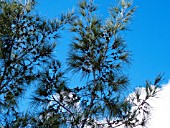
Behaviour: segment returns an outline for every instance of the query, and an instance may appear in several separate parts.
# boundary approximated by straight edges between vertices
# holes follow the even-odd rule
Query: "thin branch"
[[[91,93],[92,95],[91,101],[87,111],[91,111],[90,110],[93,106],[94,105],[95,95],[94,97],[95,90],[94,90],[97,85],[96,82],[96,76],[95,71],[94,69],[93,73],[94,87]],[[88,114],[86,112],[85,119],[83,121],[81,128],[84,128],[85,124],[86,123],[88,118]]]
[[[52,96],[53,100],[59,104],[59,105],[67,111],[72,115],[74,120],[76,120],[75,115],[74,117],[74,113],[73,113],[66,107],[54,98],[53,94]],[[79,128],[77,125],[75,126],[78,128]]]

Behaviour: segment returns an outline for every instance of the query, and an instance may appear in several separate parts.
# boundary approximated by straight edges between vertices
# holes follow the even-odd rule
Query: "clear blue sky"
[[[132,87],[139,86],[144,84],[145,80],[152,80],[160,73],[165,73],[164,77],[165,79],[165,84],[170,78],[170,21],[170,12],[169,8],[170,2],[169,0],[134,0],[134,5],[138,7],[136,11],[132,22],[129,28],[130,30],[123,36],[126,38],[129,50],[132,52],[132,64],[127,70],[129,74],[132,86]],[[36,9],[40,15],[46,18],[53,18],[57,17],[60,13],[72,8],[74,6],[76,9],[76,4],[78,0],[39,0],[39,3]],[[61,42],[58,47],[58,55],[57,55],[60,59],[64,60],[67,53],[68,47],[70,40],[67,36],[68,33],[65,33],[60,41]],[[94,0],[98,5],[101,10],[102,15],[105,16],[107,12],[108,7],[116,0]],[[73,76],[72,78],[76,84],[80,84]]]

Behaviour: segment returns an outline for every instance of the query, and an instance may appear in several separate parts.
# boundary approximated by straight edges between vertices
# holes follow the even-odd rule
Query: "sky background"
[[[138,6],[128,31],[124,33],[128,47],[132,54],[132,64],[125,70],[129,75],[131,82],[131,91],[139,86],[143,86],[146,80],[151,80],[153,81],[156,76],[160,73],[164,73],[164,80],[162,84],[166,87],[163,87],[163,91],[158,94],[161,98],[152,100],[151,104],[154,108],[151,122],[148,128],[157,128],[164,127],[166,128],[170,126],[168,118],[170,114],[170,102],[169,104],[170,94],[169,92],[170,88],[170,81],[168,85],[167,84],[170,77],[170,17],[170,12],[169,8],[170,2],[169,0],[134,0],[134,6]],[[45,18],[56,18],[61,14],[59,13],[65,12],[69,9],[76,8],[76,4],[78,0],[39,0],[37,6],[35,10],[37,13]],[[66,68],[65,60],[68,54],[68,46],[71,41],[70,33],[66,32],[62,33],[62,37],[59,41],[56,54],[59,60],[61,60],[63,68]],[[107,10],[116,0],[93,0],[97,3],[100,10],[100,13],[105,19],[108,15]],[[77,76],[72,76],[72,74],[69,74],[69,78],[71,76],[72,81],[71,82],[71,86],[76,86],[82,84],[77,78]]]
[[[170,26],[170,13],[169,9],[170,1],[168,0],[135,0],[133,5],[138,7],[134,15],[134,17],[129,27],[129,31],[125,32],[124,36],[128,45],[128,49],[132,52],[132,64],[126,69],[129,75],[131,81],[132,89],[138,86],[143,86],[146,80],[151,80],[153,81],[156,76],[160,73],[164,73],[164,79],[163,83],[167,83],[170,77],[170,48],[170,30],[169,32]],[[39,15],[43,16],[45,18],[58,18],[59,14],[68,10],[68,9],[77,8],[76,4],[78,0],[39,0],[36,9]],[[66,57],[68,53],[68,45],[71,39],[69,34],[70,33],[66,32],[61,35],[64,37],[60,39],[57,50],[57,56],[61,61],[64,68],[67,66],[64,62]],[[97,3],[100,10],[101,17],[102,15],[104,19],[108,15],[107,10],[111,5],[114,5],[115,0],[93,0]],[[71,84],[80,84],[80,81],[78,81],[76,76],[72,76],[72,74],[70,74],[72,80]]]
[[[128,49],[132,52],[132,64],[125,70],[129,75],[130,81],[131,79],[131,84],[130,88],[131,92],[138,86],[143,86],[146,80],[151,80],[153,81],[156,76],[160,73],[164,73],[164,80],[162,84],[166,87],[163,87],[163,91],[158,94],[160,98],[153,99],[150,103],[153,107],[152,115],[150,123],[148,126],[150,128],[158,128],[162,127],[166,128],[170,126],[168,117],[170,114],[170,101],[169,103],[170,95],[170,81],[168,85],[167,84],[170,77],[170,17],[170,12],[169,8],[170,2],[169,0],[134,0],[134,6],[137,6],[137,9],[135,13],[132,21],[129,27],[129,31],[125,32],[124,36],[128,45]],[[76,8],[76,4],[78,0],[38,0],[37,6],[35,10],[38,14],[45,18],[55,18],[59,17],[60,13],[65,12],[69,9]],[[56,54],[59,60],[61,60],[63,68],[66,68],[65,60],[68,54],[68,46],[71,41],[71,36],[67,31],[62,33],[62,37],[59,41],[57,48]],[[108,14],[107,11],[110,6],[113,5],[116,0],[94,0],[100,10],[99,12],[103,18],[107,18]],[[70,82],[71,86],[76,86],[84,83],[78,80],[78,76],[72,76],[72,74],[67,75],[73,80]],[[24,107],[22,106],[24,110],[26,106],[30,106],[23,103]]]

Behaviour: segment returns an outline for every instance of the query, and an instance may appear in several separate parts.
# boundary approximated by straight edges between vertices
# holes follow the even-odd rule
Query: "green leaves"
[[[86,93],[81,97],[83,102],[80,102],[84,111],[85,119],[83,120],[82,127],[89,123],[88,118],[90,118],[95,114],[90,112],[94,111],[99,114],[94,116],[93,120],[97,120],[98,117],[101,113],[103,116],[110,117],[115,116],[120,116],[120,112],[119,108],[121,105],[121,101],[119,98],[119,95],[122,90],[125,89],[129,82],[127,76],[123,75],[122,68],[125,64],[130,63],[129,58],[130,54],[126,48],[125,40],[121,37],[121,32],[126,25],[120,18],[121,9],[113,8],[114,14],[115,12],[116,17],[112,17],[105,21],[99,17],[96,16],[96,6],[91,0],[90,2],[84,1],[79,2],[79,10],[77,15],[80,15],[79,19],[75,19],[75,20],[71,22],[71,32],[75,32],[75,36],[73,39],[70,49],[68,60],[68,66],[69,66],[68,70],[72,70],[75,73],[81,71],[83,77],[88,77],[87,85],[78,93],[82,95],[81,92]],[[115,107],[114,108],[114,104],[119,106]],[[105,99],[109,99],[107,103]],[[125,3],[123,5],[125,8]],[[117,101],[113,99],[118,99]],[[118,105],[120,102],[120,106]],[[117,113],[118,114],[112,114]]]
[[[104,19],[98,15],[97,7],[92,0],[87,1],[83,0],[78,2],[78,9],[75,13],[73,10],[61,15],[58,19],[48,20],[42,18],[34,14],[33,9],[36,3],[34,0],[24,4],[15,1],[5,2],[0,2],[0,59],[1,63],[0,76],[0,117],[0,121],[3,127],[39,127],[43,128],[62,127],[82,128],[87,127],[116,127],[122,125],[129,127],[133,127],[145,124],[147,115],[149,112],[149,105],[147,102],[148,98],[155,96],[158,86],[153,87],[150,82],[146,82],[146,87],[145,91],[146,95],[144,100],[142,100],[140,91],[136,91],[132,99],[125,99],[126,91],[129,87],[129,79],[124,69],[130,62],[131,55],[127,47],[123,31],[127,30],[135,9],[128,0],[122,0],[115,6],[109,9],[110,16],[106,19]],[[74,34],[70,46],[69,54],[67,59],[68,69],[64,72],[59,61],[55,57],[54,51],[56,47],[56,40],[60,37],[59,32],[65,29],[66,23],[70,32]],[[25,114],[19,113],[17,107],[19,103],[19,99],[25,91],[30,89],[30,84],[34,85],[35,90],[32,94],[31,101],[32,108]],[[73,88],[69,87],[69,79],[65,77],[68,71],[72,73],[80,74],[85,81],[85,85],[77,86]],[[154,85],[159,85],[162,76],[158,76],[155,80]],[[144,114],[144,118],[140,119],[137,117],[140,113]],[[34,114],[29,113],[34,110]]]
[[[52,61],[56,61],[52,56],[52,54],[56,46],[56,41],[59,37],[59,30],[63,29],[63,25],[67,24],[73,17],[73,11],[66,14],[61,15],[60,19],[48,20],[44,19],[38,16],[33,14],[33,8],[35,4],[35,1],[30,1],[24,4],[14,1],[7,2],[0,2],[0,58],[1,62],[0,77],[0,93],[1,97],[2,105],[4,104],[1,116],[4,116],[0,122],[5,122],[5,118],[8,118],[8,110],[13,118],[7,123],[11,123],[16,120],[17,120],[13,114],[13,110],[10,109],[10,107],[14,107],[16,112],[17,110],[16,105],[18,105],[18,100],[26,89],[30,89],[30,85],[44,77],[43,75],[47,71],[43,69],[49,69]],[[44,97],[48,97],[51,93],[52,89],[51,88],[55,86],[49,85],[46,87],[37,89],[37,95],[44,96],[40,101],[43,101]],[[59,66],[55,63],[53,65],[53,70],[55,74]],[[65,84],[62,81],[61,84]],[[39,99],[36,96],[35,99]],[[3,126],[6,123],[2,123]],[[49,75],[49,80],[51,80],[50,77]],[[54,78],[58,79],[57,76]],[[61,73],[58,74],[61,75]],[[24,117],[23,120],[24,123]]]

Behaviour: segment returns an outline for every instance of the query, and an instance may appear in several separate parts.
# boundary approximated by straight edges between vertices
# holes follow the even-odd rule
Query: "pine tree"
[[[0,117],[0,121],[2,126],[11,127],[15,124],[16,118],[18,118],[20,114],[19,114],[17,109],[19,100],[17,99],[27,90],[29,90],[30,85],[35,81],[41,77],[41,75],[47,72],[43,69],[47,69],[53,64],[51,63],[56,61],[51,55],[56,45],[55,40],[59,37],[58,32],[63,26],[65,24],[71,19],[71,12],[66,15],[62,15],[60,19],[50,20],[46,20],[34,14],[33,8],[34,10],[35,1],[31,1],[23,3],[13,0],[9,1],[1,1],[0,4],[0,60],[1,65],[0,74]]]
[[[14,1],[0,2],[0,56],[1,60],[0,79],[0,97],[1,125],[5,127],[27,127],[54,128],[59,127],[84,128],[89,127],[100,128],[111,127],[115,128],[121,126],[129,127],[144,126],[148,118],[150,105],[146,102],[149,98],[154,96],[162,76],[158,76],[152,86],[151,82],[146,82],[146,96],[143,100],[139,98],[141,94],[139,90],[131,97],[126,98],[129,87],[129,78],[124,71],[125,67],[130,65],[130,59],[131,55],[127,48],[127,45],[123,35],[129,24],[136,8],[132,6],[131,2],[123,0],[119,1],[117,5],[109,9],[110,16],[105,20],[97,14],[98,8],[92,0],[83,0],[78,2],[78,9],[75,13],[71,12],[61,16],[58,20],[46,20],[34,14],[33,9],[35,5],[35,1],[31,1],[24,4]],[[62,71],[60,62],[52,55],[56,45],[55,41],[59,38],[58,31],[66,27],[74,36],[71,42],[67,63],[68,67],[66,71]],[[29,90],[30,85],[36,83],[36,90],[32,97],[32,104],[36,109],[31,113],[22,114],[17,109],[18,103],[18,99],[27,89]],[[65,75],[69,72],[80,75],[82,78],[87,80],[85,85],[72,88],[68,85]],[[65,26],[65,24],[70,24]]]

